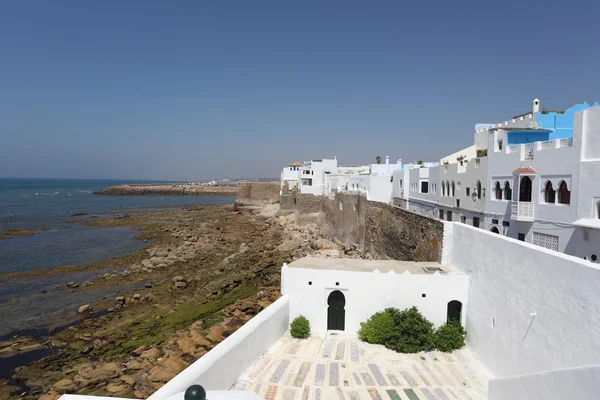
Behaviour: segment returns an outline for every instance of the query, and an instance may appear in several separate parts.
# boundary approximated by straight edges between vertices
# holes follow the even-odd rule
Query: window
[[[439,218],[443,220],[444,218],[444,210],[441,210],[440,208],[439,213]],[[599,203],[600,205],[600,202]]]
[[[600,202],[599,200],[596,204],[596,218],[599,219],[600,219]]]
[[[445,184],[443,180],[441,184],[442,188],[442,196],[445,196],[446,195]],[[599,208],[600,206],[600,201],[599,203]]]
[[[559,185],[558,202],[560,204],[570,204],[570,192],[565,181],[561,181]]]
[[[497,141],[498,145],[498,150],[501,151],[503,150],[503,139],[502,141],[501,139]]]
[[[559,251],[559,237],[554,235],[547,234],[538,232],[533,232],[532,239],[532,243],[536,245],[550,249],[555,251]]]
[[[421,182],[421,193],[428,193],[428,182]]]
[[[475,162],[475,166],[476,168],[480,167],[480,159],[476,159]]]
[[[462,215],[464,216],[461,216],[461,223],[466,224],[466,216]]]
[[[502,224],[504,227],[508,227],[510,226],[510,222],[508,221],[503,221]]]
[[[451,190],[451,196],[454,197],[455,195],[455,185],[454,181],[452,181]]]
[[[343,202],[341,201],[339,201],[339,209],[342,210],[343,210]]]
[[[452,213],[451,211],[447,211],[447,221],[452,221]]]
[[[496,181],[495,188],[495,196],[496,200],[502,200],[502,190],[501,185],[499,181]]]
[[[399,187],[402,188],[403,186],[403,182],[402,178],[399,182]]]
[[[529,176],[525,176],[521,178],[519,189],[519,201],[522,202],[531,202],[532,196],[532,183],[531,178],[527,177]]]
[[[312,179],[308,179],[308,186],[312,186],[313,179],[312,181]]]
[[[518,233],[518,240],[523,241],[525,241],[525,234],[523,233]]]
[[[466,196],[469,196],[470,194],[470,189],[471,188],[467,187],[465,189]]]
[[[314,175],[314,171],[311,171],[311,175]]]
[[[473,226],[479,228],[480,224],[480,220],[479,217],[473,217]]]
[[[390,182],[393,183],[393,174],[390,178]]]
[[[450,185],[448,181],[446,183],[446,196],[450,197],[451,195],[450,189]]]
[[[512,191],[510,185],[508,181],[505,181],[504,188],[504,199],[510,201],[512,198]]]
[[[553,189],[552,182],[548,181],[545,186],[545,190],[544,201],[547,203],[554,203],[555,201],[555,192]]]
[[[498,219],[492,219],[492,224],[498,224]]]
[[[480,199],[481,199],[482,193],[481,183],[478,179],[476,186],[477,190],[477,198]]]

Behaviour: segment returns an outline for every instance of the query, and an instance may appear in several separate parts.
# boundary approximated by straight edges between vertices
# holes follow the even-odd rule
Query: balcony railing
[[[513,145],[511,146],[507,146],[506,148],[506,152],[509,153],[514,153],[518,152],[519,148],[519,146],[517,145]]]
[[[550,149],[554,147],[553,141],[551,140],[547,141],[545,141],[540,143],[540,149],[542,150],[546,149]]]
[[[566,147],[571,147],[572,145],[572,138],[562,138],[564,139],[560,139],[559,143],[559,147],[561,148]]]
[[[530,202],[513,202],[511,207],[511,219],[519,221],[534,221],[534,203]]]

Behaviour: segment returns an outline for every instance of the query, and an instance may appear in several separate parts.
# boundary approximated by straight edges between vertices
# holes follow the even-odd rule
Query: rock
[[[122,375],[123,371],[122,373],[121,369],[117,363],[113,362],[109,362],[109,363],[104,364],[103,368],[109,371],[112,371],[118,374],[118,375]]]
[[[184,353],[194,355],[196,351],[196,346],[195,342],[188,338],[182,338],[178,340],[177,339],[177,344],[182,351]]]
[[[141,300],[142,296],[139,294],[134,294],[133,297],[134,300]]]
[[[216,343],[220,342],[225,339],[224,338],[223,333],[224,329],[222,325],[218,324],[210,328],[209,332],[206,336],[207,339],[214,343]]]
[[[299,248],[303,246],[304,243],[302,239],[291,239],[284,242],[277,247],[278,251],[283,252],[290,252]]]
[[[79,286],[79,284],[75,282],[69,282],[67,285],[68,288],[78,288]]]
[[[124,375],[120,377],[121,380],[127,384],[132,385],[136,384],[135,383],[135,379],[127,375]]]
[[[77,390],[77,385],[70,379],[61,379],[52,386],[53,389],[58,392],[61,393],[73,392]]]
[[[166,371],[165,369],[160,366],[154,366],[150,372],[148,379],[153,382],[166,382],[172,379],[176,376],[176,373]]]
[[[177,374],[184,370],[189,364],[179,357],[177,356],[171,355],[166,357],[161,361],[160,365],[163,366],[166,371],[170,373]]]
[[[191,330],[190,333],[191,340],[192,340],[197,344],[204,347],[212,347],[212,343],[203,336],[199,331],[195,330]]]
[[[160,351],[156,348],[150,348],[150,349],[143,351],[140,355],[141,358],[146,359],[153,360],[159,357],[160,355]]]
[[[136,370],[145,369],[148,365],[147,366],[148,362],[146,361],[144,361],[142,362],[136,359],[133,359],[126,364],[127,369],[132,370]]]
[[[148,395],[144,392],[139,390],[135,390],[137,391],[134,391],[134,396],[139,399],[144,399],[148,397]]]
[[[148,282],[146,283],[145,284],[145,288],[151,288],[153,287],[152,283]]]
[[[339,257],[340,255],[340,251],[335,249],[328,249],[330,250],[325,250],[320,253],[322,255],[328,257]]]
[[[314,244],[317,250],[318,249],[326,250],[331,249],[337,249],[340,247],[332,241],[322,238],[315,241]]]
[[[176,276],[172,278],[173,282],[184,282],[186,281],[184,277],[182,276]]]
[[[175,288],[186,288],[187,286],[186,282],[180,281],[176,282],[175,283]]]
[[[90,364],[85,364],[81,365],[78,369],[78,374],[75,376],[74,381],[81,384],[82,386],[93,385],[107,380],[116,377],[117,375],[116,371],[111,371],[99,366],[95,368]]]
[[[111,383],[107,385],[106,390],[111,393],[117,393],[122,392],[128,390],[128,387],[124,384]]]
[[[122,304],[126,303],[125,302],[125,298],[123,296],[119,296],[115,298],[116,302]]]
[[[78,308],[78,313],[83,313],[92,311],[91,310],[91,306],[88,304],[84,305],[83,305]]]
[[[62,396],[59,394],[55,394],[49,393],[41,396],[40,396],[38,400],[57,400]]]

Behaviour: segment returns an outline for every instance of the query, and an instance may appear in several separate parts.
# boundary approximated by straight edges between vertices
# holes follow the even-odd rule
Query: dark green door
[[[462,302],[454,300],[449,302],[447,308],[447,321],[454,320],[460,323],[461,323]]]
[[[345,298],[344,294],[340,291],[333,291],[328,298],[328,315],[327,330],[345,330]]]

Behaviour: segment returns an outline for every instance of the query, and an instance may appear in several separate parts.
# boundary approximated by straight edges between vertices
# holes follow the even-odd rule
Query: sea
[[[72,223],[76,219],[105,218],[121,212],[125,214],[134,210],[205,204],[219,204],[234,203],[235,197],[211,196],[114,196],[96,195],[92,193],[107,187],[121,184],[182,183],[177,182],[59,179],[30,179],[0,178],[0,231],[13,228],[45,228],[33,235],[0,239],[0,322],[0,337],[25,329],[29,329],[51,323],[54,317],[73,310],[76,306],[130,288],[114,288],[98,290],[88,290],[68,294],[67,290],[57,291],[55,286],[71,281],[83,282],[90,279],[96,274],[110,271],[114,266],[107,266],[107,271],[86,271],[70,274],[10,279],[2,275],[13,272],[24,272],[66,265],[82,265],[137,251],[149,244],[137,239],[135,229],[122,227],[106,228],[91,227]],[[79,213],[87,214],[77,217],[71,215]]]

